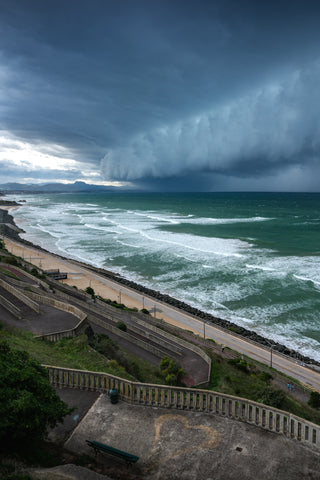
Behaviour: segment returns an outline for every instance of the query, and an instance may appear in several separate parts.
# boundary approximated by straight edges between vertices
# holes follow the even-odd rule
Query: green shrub
[[[95,293],[93,288],[90,286],[88,287],[87,287],[85,291],[87,292],[85,293],[87,293],[93,297],[94,297]]]
[[[19,263],[16,257],[5,257],[5,263],[16,266],[20,265],[19,264]]]
[[[236,358],[228,360],[228,363],[234,366],[245,373],[249,373],[248,365],[246,361],[239,358]]]
[[[125,332],[127,331],[127,326],[124,322],[120,321],[118,323],[117,321],[116,327]]]
[[[310,395],[308,403],[312,408],[320,408],[320,393],[315,391],[312,391],[310,394]]]
[[[88,342],[90,346],[103,355],[109,358],[112,358],[116,356],[116,353],[119,348],[116,343],[105,334],[99,334],[95,333],[95,334],[89,337],[88,338]]]
[[[142,308],[144,309],[141,309],[141,312],[145,314],[149,314],[150,313],[149,310],[145,309],[147,308]]]
[[[181,382],[183,377],[185,373],[183,370],[176,361],[173,360],[166,356],[161,359],[160,364],[160,370],[165,379],[166,384],[171,385],[181,385]]]
[[[31,269],[30,273],[34,276],[38,277],[39,276],[39,272],[38,271],[35,267]]]
[[[58,422],[62,422],[64,417],[72,411],[59,397],[55,390],[51,387],[47,370],[29,356],[27,352],[13,349],[3,340],[0,344],[0,443],[8,447],[20,443],[37,441],[43,438],[48,427],[54,427]]]
[[[279,408],[281,409],[286,399],[286,397],[285,393],[281,390],[268,386],[257,393],[257,396],[256,401],[271,406],[275,408]]]
[[[259,376],[261,380],[267,382],[265,383],[269,384],[273,377],[269,372],[261,371],[263,372],[260,372]]]

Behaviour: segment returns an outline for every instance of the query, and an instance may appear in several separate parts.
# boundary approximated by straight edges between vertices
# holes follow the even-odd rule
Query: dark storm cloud
[[[81,1],[0,0],[0,23],[1,33],[0,56],[0,128],[21,140],[26,140],[36,145],[55,145],[65,147],[62,155],[96,166],[101,162],[101,178],[108,180],[126,180],[158,188],[171,187],[205,189],[238,186],[254,188],[254,178],[259,187],[262,175],[277,185],[284,174],[301,176],[301,188],[311,188],[307,174],[318,170],[320,145],[319,105],[320,55],[320,4],[315,1],[296,2],[216,1]]]

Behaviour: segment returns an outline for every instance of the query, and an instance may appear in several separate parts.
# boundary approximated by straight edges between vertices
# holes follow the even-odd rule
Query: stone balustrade
[[[130,381],[104,373],[45,366],[48,370],[50,381],[53,386],[60,387],[76,388],[101,392],[109,394],[110,389],[118,389],[120,399],[131,404],[192,411],[222,416],[247,423],[268,431],[283,435],[294,440],[307,444],[320,450],[320,426],[284,411],[245,399],[207,390],[138,383]]]

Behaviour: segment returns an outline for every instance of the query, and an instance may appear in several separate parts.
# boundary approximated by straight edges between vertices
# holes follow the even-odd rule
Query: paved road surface
[[[266,349],[244,339],[242,337],[230,334],[223,330],[215,327],[193,317],[175,308],[165,304],[145,295],[91,272],[92,278],[99,277],[99,280],[122,293],[138,301],[154,315],[187,330],[191,330],[200,335],[209,338],[226,347],[229,347],[258,361],[268,365],[272,363],[272,367],[298,380],[303,383],[320,391],[320,375],[319,373],[301,365],[293,359],[279,355],[270,349]],[[82,271],[82,266],[78,268]]]
[[[145,307],[155,316],[187,330],[191,330],[202,336],[205,334],[206,338],[210,338],[223,345],[231,348],[252,358],[265,364],[270,365],[271,359],[271,349],[269,350],[261,347],[248,341],[242,337],[229,334],[228,332],[207,324],[175,308],[158,301],[153,298],[117,283],[96,273],[83,267],[76,262],[52,255],[53,260],[60,265],[60,271],[74,272],[83,278],[86,277],[88,286],[95,280],[117,293],[118,298],[130,307],[130,298],[135,304],[139,303],[140,308]],[[272,351],[272,366],[276,369],[298,380],[308,386],[310,386],[320,391],[320,374],[295,362],[294,360],[277,354]],[[34,256],[39,253],[39,250],[21,244],[10,239],[6,239],[6,243],[15,245],[23,249],[25,258],[30,258],[30,262],[39,266],[39,259]],[[99,295],[104,296],[102,290]],[[70,279],[72,285],[72,276]],[[44,265],[45,259],[42,260]]]

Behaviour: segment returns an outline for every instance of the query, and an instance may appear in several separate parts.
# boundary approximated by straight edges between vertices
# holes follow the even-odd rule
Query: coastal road
[[[238,335],[232,334],[222,329],[198,319],[176,308],[158,301],[151,297],[100,275],[74,261],[39,250],[9,239],[5,238],[6,247],[15,255],[23,257],[36,266],[40,266],[45,270],[51,268],[58,268],[62,271],[68,272],[68,279],[63,281],[71,285],[75,285],[79,282],[79,288],[84,289],[88,286],[92,286],[95,292],[103,297],[112,299],[131,307],[146,308],[154,316],[183,329],[192,331],[200,336],[213,340],[217,343],[234,350],[264,364],[268,365],[272,363],[272,367],[298,380],[307,386],[320,391],[320,374],[310,368],[303,366],[292,358],[280,355],[270,349],[265,348]]]

